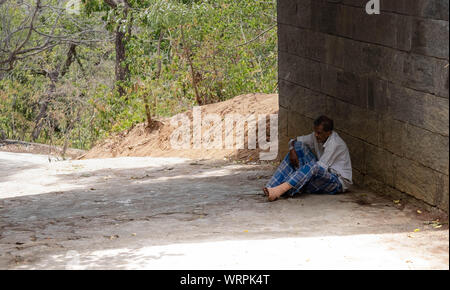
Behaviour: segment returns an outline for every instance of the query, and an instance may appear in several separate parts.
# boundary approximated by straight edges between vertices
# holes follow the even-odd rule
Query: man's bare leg
[[[280,185],[272,188],[264,188],[265,195],[268,196],[269,201],[274,201],[290,189],[293,187],[288,183],[284,183]]]

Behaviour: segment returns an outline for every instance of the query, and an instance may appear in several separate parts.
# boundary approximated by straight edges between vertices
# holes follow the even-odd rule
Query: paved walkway
[[[291,199],[283,199],[272,203],[266,202],[261,189],[275,169],[269,165],[241,165],[222,162],[203,161],[174,158],[125,158],[70,161],[49,161],[47,156],[0,152],[0,269],[331,269],[449,269],[449,234],[447,224],[437,229],[430,222],[437,218],[423,210],[420,215],[413,206],[396,204],[392,201],[363,190],[356,189],[349,193],[334,196],[322,195],[305,195]]]

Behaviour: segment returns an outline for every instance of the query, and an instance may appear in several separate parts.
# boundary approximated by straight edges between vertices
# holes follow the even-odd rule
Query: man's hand
[[[290,164],[294,167],[292,168],[297,169],[299,166],[299,162],[297,154],[295,150],[296,149],[291,149],[289,154]]]

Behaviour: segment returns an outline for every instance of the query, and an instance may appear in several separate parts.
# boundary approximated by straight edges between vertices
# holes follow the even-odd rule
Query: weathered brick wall
[[[448,211],[449,187],[449,85],[448,77],[449,51],[449,0],[381,0],[381,15],[368,15],[365,11],[366,0],[278,0],[279,68],[280,119],[279,124],[281,157],[287,153],[287,139],[312,132],[312,120],[324,113],[335,120],[336,130],[348,144],[352,160],[354,182],[391,195],[409,194],[430,204]]]

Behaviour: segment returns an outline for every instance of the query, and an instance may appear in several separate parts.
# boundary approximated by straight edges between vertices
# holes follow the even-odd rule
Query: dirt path
[[[267,203],[260,190],[275,168],[269,165],[241,165],[216,161],[203,161],[178,158],[125,157],[113,159],[97,159],[49,162],[48,156],[4,152],[0,152],[0,269],[11,269],[234,269],[449,269],[449,238],[447,225],[435,229],[429,222],[437,218],[408,205],[399,205],[362,190],[336,196],[308,195]]]

